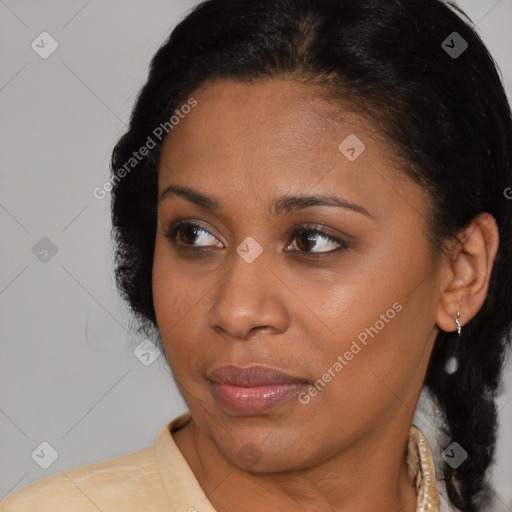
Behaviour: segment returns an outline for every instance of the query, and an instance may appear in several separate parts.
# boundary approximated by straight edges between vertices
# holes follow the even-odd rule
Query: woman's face
[[[397,173],[391,145],[379,138],[373,125],[356,115],[345,111],[334,121],[334,107],[318,97],[312,88],[292,82],[274,80],[249,84],[218,80],[192,94],[198,104],[176,124],[165,141],[159,172],[158,222],[153,269],[153,293],[157,320],[171,369],[195,421],[233,465],[256,471],[281,471],[312,466],[380,432],[409,427],[425,375],[427,363],[437,331],[435,320],[440,298],[439,274],[428,236],[428,199],[420,187]],[[178,220],[193,224],[175,228]]]

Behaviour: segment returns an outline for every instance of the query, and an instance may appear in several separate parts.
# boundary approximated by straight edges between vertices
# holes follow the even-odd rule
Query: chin
[[[222,429],[218,430],[211,436],[218,450],[230,464],[244,471],[258,474],[269,473],[276,473],[304,469],[314,465],[314,455],[309,456],[305,449],[304,439],[309,437],[302,429],[299,431],[283,430],[279,422],[269,427],[259,428],[229,429],[229,435]],[[216,434],[220,434],[221,438],[216,438]]]
[[[290,450],[283,450],[283,454],[268,447],[262,451],[255,445],[249,442],[242,446],[239,450],[232,454],[223,454],[231,464],[241,470],[256,474],[262,474],[286,472],[305,468],[309,465],[302,461],[295,460],[295,457],[291,457]]]

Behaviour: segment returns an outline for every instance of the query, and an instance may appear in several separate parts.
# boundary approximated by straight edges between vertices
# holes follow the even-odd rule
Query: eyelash
[[[318,253],[296,250],[291,251],[296,252],[315,258],[325,257],[349,248],[349,246],[346,242],[331,235],[324,230],[311,224],[306,224],[299,227],[293,228],[286,233],[293,240],[299,235],[307,233],[319,235],[332,243],[338,244],[341,247],[328,251],[324,251]],[[193,222],[179,220],[170,225],[164,235],[170,242],[181,249],[207,252],[211,252],[212,249],[205,247],[195,247],[191,245],[184,244],[177,241],[177,235],[182,229],[187,227],[198,228],[198,231],[207,233],[213,237],[211,233],[201,225]]]

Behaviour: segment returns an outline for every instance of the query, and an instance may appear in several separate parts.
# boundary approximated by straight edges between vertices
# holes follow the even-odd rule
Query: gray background
[[[163,356],[148,365],[151,354],[140,348],[138,359],[133,350],[145,339],[130,329],[130,317],[116,293],[112,275],[109,199],[96,200],[91,191],[106,182],[112,145],[123,132],[137,93],[145,81],[149,60],[176,22],[197,2],[190,0],[108,0],[28,1],[0,0],[0,149],[2,160],[0,198],[0,228],[2,232],[0,279],[1,348],[0,369],[0,498],[36,480],[71,468],[128,453],[152,444],[160,428],[186,409],[177,392]],[[512,99],[512,0],[464,0],[459,3],[471,17],[501,69],[508,94]],[[494,481],[503,512],[512,509],[512,379],[509,365],[506,375],[506,392],[499,400],[501,425]],[[40,34],[46,31],[58,42],[58,49],[44,60],[30,46],[34,40],[42,46]],[[52,449],[40,443],[48,442],[59,455],[47,469],[40,468],[52,461]],[[50,48],[50,39],[45,39],[43,52]],[[58,251],[52,256],[51,243]]]

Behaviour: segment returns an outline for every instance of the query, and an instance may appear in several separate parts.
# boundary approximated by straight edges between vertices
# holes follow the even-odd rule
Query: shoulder
[[[153,446],[123,456],[98,462],[47,477],[16,491],[5,498],[0,504],[0,512],[70,512],[87,512],[132,510],[145,509],[145,502],[153,490],[157,496],[159,490],[153,486],[159,481],[158,470],[155,463]],[[140,493],[139,489],[147,489],[147,493]]]
[[[26,486],[11,494],[0,503],[0,512],[19,512],[31,510],[35,512],[46,512],[52,510],[56,512],[63,510],[67,507],[72,506],[74,510],[89,512],[89,510],[98,510],[91,503],[87,504],[87,498],[73,482],[66,477],[66,473],[61,473],[43,479]],[[72,470],[67,474],[73,474]]]

